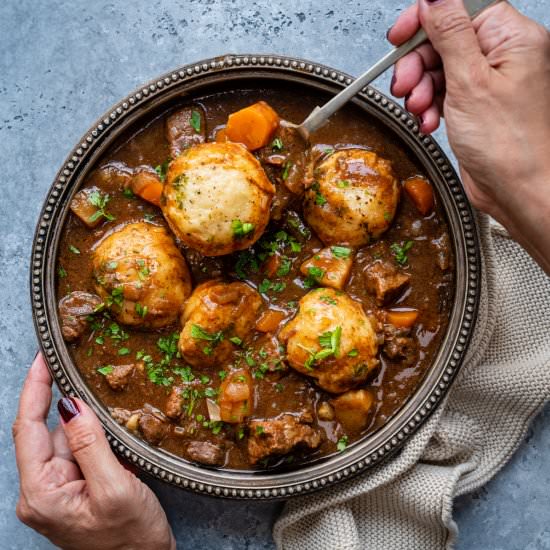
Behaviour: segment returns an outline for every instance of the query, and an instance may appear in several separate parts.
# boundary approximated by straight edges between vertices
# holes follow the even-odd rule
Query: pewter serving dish
[[[352,445],[342,453],[324,458],[281,472],[259,471],[215,470],[195,465],[148,444],[130,433],[113,420],[107,410],[86,385],[68,353],[58,322],[55,287],[55,269],[58,243],[71,198],[95,163],[121,133],[170,102],[222,86],[239,86],[249,82],[304,87],[333,94],[352,81],[349,76],[325,66],[298,59],[272,55],[229,55],[182,67],[164,75],[135,91],[118,103],[96,122],[72,150],[50,188],[39,218],[33,245],[30,277],[33,314],[39,342],[54,380],[64,394],[78,396],[90,404],[100,418],[114,451],[145,472],[170,484],[200,493],[223,497],[247,499],[273,499],[308,493],[360,474],[396,453],[426,420],[443,399],[462,364],[474,328],[481,287],[480,253],[478,234],[473,213],[458,178],[449,161],[433,139],[420,133],[416,120],[399,106],[373,88],[367,87],[353,100],[356,105],[378,120],[410,149],[434,184],[447,217],[455,255],[455,295],[447,332],[435,361],[412,397],[383,427]]]

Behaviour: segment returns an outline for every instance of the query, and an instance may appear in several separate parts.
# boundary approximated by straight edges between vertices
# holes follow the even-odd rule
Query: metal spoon
[[[308,142],[310,134],[326,123],[328,119],[332,115],[364,88],[393,65],[401,58],[429,39],[424,30],[420,29],[413,37],[399,47],[394,48],[368,70],[321,107],[317,106],[300,125],[288,124],[289,126],[294,127],[303,138]],[[501,0],[464,0],[465,8],[472,19],[487,8]]]

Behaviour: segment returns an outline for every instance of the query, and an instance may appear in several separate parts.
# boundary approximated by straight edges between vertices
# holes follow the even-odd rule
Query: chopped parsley
[[[118,266],[118,262],[116,261],[110,261],[105,264],[105,268],[110,271],[111,271],[115,270]]]
[[[170,157],[165,160],[165,161],[158,165],[154,167],[154,169],[158,176],[161,182],[164,182],[166,177],[169,165],[171,161]]]
[[[223,332],[219,331],[215,333],[210,333],[204,330],[203,328],[196,324],[193,324],[191,328],[191,335],[194,339],[203,340],[211,342],[209,345],[204,347],[202,351],[206,355],[211,355],[214,349],[224,338]]]
[[[286,276],[290,272],[292,264],[291,260],[288,257],[284,256],[281,258],[281,262],[279,267],[276,272],[276,275],[280,277]]]
[[[359,353],[357,349],[355,348],[351,350],[350,350],[347,355],[350,357],[357,357]]]
[[[190,366],[180,367],[179,366],[172,369],[175,374],[180,376],[184,382],[188,383],[192,382],[195,378],[194,374],[193,374]]]
[[[337,187],[342,188],[346,188],[350,186],[350,181],[348,180],[341,180],[337,182]]]
[[[135,198],[135,194],[133,192],[130,188],[125,188],[122,193],[126,198],[131,199]]]
[[[71,252],[75,254],[80,254],[80,250],[73,245],[72,244],[68,246],[68,247]]]
[[[286,287],[286,283],[281,281],[279,282],[273,282],[268,279],[264,279],[260,284],[258,288],[259,292],[265,294],[270,290],[278,293],[282,292]]]
[[[61,266],[59,266],[58,269],[58,275],[60,278],[64,278],[67,277],[67,271]]]
[[[327,295],[323,295],[319,297],[320,301],[321,301],[328,305],[337,305],[337,302],[331,297]]]
[[[200,133],[201,129],[201,116],[198,110],[193,110],[190,119],[190,123],[196,133]]]
[[[275,389],[278,393],[282,393],[284,391],[284,387],[283,384],[279,383],[276,383],[274,387],[275,387]]]
[[[231,225],[234,237],[238,239],[244,237],[248,234],[254,231],[255,225],[247,222],[243,222],[238,219],[236,219],[231,222]]]
[[[259,425],[257,426],[256,427],[256,433],[257,435],[261,435],[265,433],[265,429],[264,426]]]
[[[333,256],[339,259],[346,259],[350,257],[351,253],[351,249],[347,247],[341,246],[333,246],[332,245],[331,250]]]
[[[307,350],[310,354],[304,365],[308,369],[312,369],[314,364],[331,356],[338,357],[340,348],[340,344],[342,329],[340,325],[332,331],[327,331],[318,337],[319,344],[322,349],[316,352],[311,350]]]
[[[390,247],[390,249],[394,255],[395,260],[398,264],[403,266],[408,263],[408,258],[407,253],[413,246],[414,242],[409,240],[405,242],[400,245],[394,242]]]
[[[138,270],[138,275],[141,281],[145,280],[150,274],[150,271],[146,265],[146,261],[142,259],[138,259],[137,258],[136,263],[139,269]]]
[[[237,437],[240,441],[241,440],[243,439],[245,434],[244,433],[244,429],[242,426],[239,426],[238,430],[237,428]]]
[[[283,142],[279,136],[272,141],[271,146],[274,151],[281,151],[284,147],[284,146]]]
[[[139,303],[136,303],[135,306],[135,310],[138,315],[143,318],[147,315],[148,309],[147,305],[143,306]]]
[[[96,371],[105,376],[112,373],[114,369],[115,368],[111,365],[107,365],[97,369],[98,370]]]
[[[130,354],[130,349],[126,347],[123,347],[118,350],[118,355],[120,356],[124,356]]]
[[[108,221],[112,221],[116,218],[105,210],[105,209],[111,197],[107,194],[103,194],[98,191],[93,191],[88,197],[88,202],[97,208],[96,212],[89,217],[89,221],[93,223],[94,222],[103,217]]]
[[[315,198],[314,200],[316,205],[323,206],[327,201],[325,197],[320,193],[320,188],[319,184],[316,181],[311,187],[311,188],[315,193]]]
[[[227,371],[223,370],[222,370],[218,372],[218,374],[219,378],[223,381],[226,377],[227,375]]]
[[[345,450],[348,444],[348,437],[349,436],[345,435],[338,440],[337,445],[337,450],[341,452]]]
[[[259,266],[258,261],[254,255],[249,249],[244,251],[240,252],[235,266],[235,270],[237,277],[241,279],[245,279],[249,270],[252,273],[257,273],[259,270]]]
[[[112,306],[114,304],[120,307],[121,307],[124,301],[123,288],[121,287],[115,287],[111,292],[110,296],[108,296],[106,302],[108,306]]]
[[[289,175],[291,169],[293,165],[289,160],[288,162],[286,162],[283,169],[282,176],[283,181],[286,181]]]
[[[392,216],[389,212],[385,211],[383,215],[385,221],[389,221],[388,222],[392,220]]]
[[[229,338],[229,340],[234,344],[238,346],[241,346],[242,344],[242,339],[236,336]]]
[[[324,270],[316,266],[312,266],[308,268],[308,277],[304,280],[304,284],[305,288],[311,288],[315,286],[321,281],[325,274]]]

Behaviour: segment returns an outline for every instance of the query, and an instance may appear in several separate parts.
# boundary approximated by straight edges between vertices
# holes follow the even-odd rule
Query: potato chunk
[[[70,209],[87,227],[92,228],[96,227],[106,219],[112,216],[106,210],[100,210],[101,205],[106,206],[110,196],[101,192],[97,187],[93,186],[82,190],[75,194],[70,204]]]
[[[372,406],[374,402],[374,396],[367,390],[361,389],[347,392],[331,401],[337,419],[346,431],[358,432],[366,428],[368,423]]]
[[[313,276],[319,284],[339,290],[343,289],[348,281],[353,263],[352,251],[349,247],[335,246],[325,248],[307,260],[301,265],[300,270],[305,276]]]

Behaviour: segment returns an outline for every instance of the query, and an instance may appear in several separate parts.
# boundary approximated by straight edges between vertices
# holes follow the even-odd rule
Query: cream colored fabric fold
[[[489,480],[509,459],[524,437],[529,424],[550,397],[550,307],[550,280],[519,246],[499,227],[491,224],[486,216],[478,216],[483,255],[483,277],[481,305],[473,341],[465,363],[446,400],[393,461],[378,466],[361,476],[322,492],[289,500],[274,528],[274,538],[278,548],[288,550],[339,549],[396,550],[418,548],[425,550],[452,548],[457,536],[457,529],[452,517],[453,497],[474,490]]]

